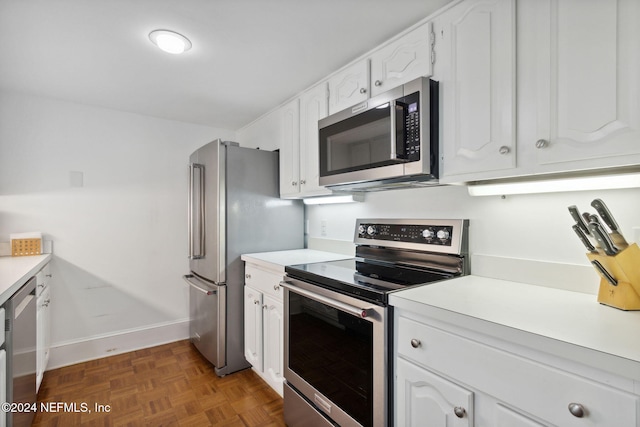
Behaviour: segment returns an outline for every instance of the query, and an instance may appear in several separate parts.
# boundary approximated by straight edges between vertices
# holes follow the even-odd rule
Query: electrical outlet
[[[321,220],[321,236],[327,236],[327,221],[328,220],[325,219]]]

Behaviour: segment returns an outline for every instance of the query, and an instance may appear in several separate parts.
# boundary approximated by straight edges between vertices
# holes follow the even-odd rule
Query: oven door
[[[282,284],[284,290],[284,323],[285,333],[284,376],[288,385],[303,396],[307,404],[293,408],[291,402],[285,401],[284,415],[286,424],[293,427],[298,425],[306,426],[313,415],[305,416],[304,411],[317,411],[341,426],[384,426],[388,424],[388,335],[387,308],[366,302],[288,277]]]

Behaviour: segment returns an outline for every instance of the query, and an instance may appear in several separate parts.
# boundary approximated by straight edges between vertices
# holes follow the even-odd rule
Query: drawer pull
[[[466,410],[462,407],[455,407],[454,410],[454,414],[459,418],[464,418],[466,414]]]
[[[247,274],[249,273],[245,274],[245,278],[247,279],[251,279],[251,274]]]
[[[580,418],[584,417],[586,412],[584,408],[581,404],[575,403],[571,403],[567,406],[569,410],[572,415],[578,418]]]
[[[415,338],[411,340],[411,345],[413,348],[417,348],[421,346],[421,341]]]

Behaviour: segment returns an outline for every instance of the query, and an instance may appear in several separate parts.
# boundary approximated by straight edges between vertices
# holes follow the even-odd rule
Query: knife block
[[[635,242],[617,254],[612,256],[608,256],[603,254],[587,253],[587,258],[591,261],[596,260],[618,281],[618,285],[614,286],[605,279],[601,278],[598,296],[598,302],[613,307],[623,310],[640,310],[640,249]]]

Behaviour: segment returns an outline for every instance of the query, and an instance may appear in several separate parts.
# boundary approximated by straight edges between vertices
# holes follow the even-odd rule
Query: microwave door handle
[[[397,137],[396,128],[397,124],[396,113],[396,100],[392,100],[389,104],[390,108],[390,119],[391,135],[390,160],[396,160],[398,156],[397,155]]]

